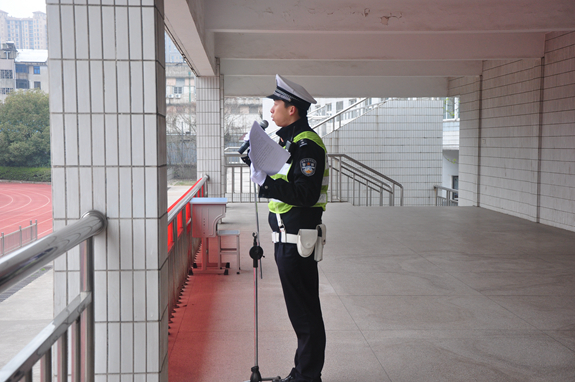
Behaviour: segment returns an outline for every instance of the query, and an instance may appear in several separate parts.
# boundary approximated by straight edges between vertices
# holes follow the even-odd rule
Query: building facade
[[[48,46],[47,31],[46,13],[38,11],[33,12],[33,18],[18,18],[9,16],[7,12],[0,10],[0,43],[11,41],[15,43],[17,49],[41,49],[46,50]]]

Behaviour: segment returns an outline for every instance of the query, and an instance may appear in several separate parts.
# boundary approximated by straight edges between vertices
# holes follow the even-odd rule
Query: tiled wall
[[[443,104],[441,100],[403,100],[390,100],[384,105],[333,132],[323,138],[329,153],[346,154],[368,166],[402,184],[404,188],[404,206],[426,205],[435,205],[433,185],[442,185],[442,142]],[[384,195],[384,204],[388,201]]]
[[[167,261],[166,214],[167,206],[165,132],[165,91],[163,2],[152,0],[120,0],[48,0],[47,9],[49,46],[53,213],[55,230],[80,218],[83,213],[93,209],[103,212],[108,218],[108,230],[95,238],[95,365],[96,381],[167,381]],[[61,311],[79,292],[78,251],[74,250],[54,263],[55,312]]]
[[[218,197],[223,195],[221,177],[223,170],[223,156],[224,138],[222,133],[223,119],[223,77],[219,76],[213,77],[196,77],[196,84],[197,100],[196,108],[198,160],[197,165],[197,173],[199,178],[206,174],[210,176],[209,185],[209,193],[211,197]]]
[[[477,206],[477,200],[478,152],[479,154],[478,141],[479,133],[478,129],[479,123],[479,106],[480,76],[475,77],[464,77],[450,80],[450,96],[455,96],[459,95],[460,99],[459,111],[460,115],[459,158],[459,206]]]
[[[541,223],[575,231],[575,32],[549,33],[546,37],[544,90],[543,97],[542,133],[541,148],[541,180],[540,219]]]
[[[458,78],[450,81],[450,95],[461,95],[460,188],[460,205],[476,205],[542,223],[575,231],[575,131],[573,127],[575,122],[575,32],[557,32],[546,35],[545,59],[531,59],[507,61],[484,61],[482,84],[477,78]],[[481,94],[481,119],[479,120],[479,94]]]

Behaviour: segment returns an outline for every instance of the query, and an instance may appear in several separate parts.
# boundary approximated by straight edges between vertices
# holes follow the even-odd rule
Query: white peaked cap
[[[304,87],[298,84],[284,78],[278,74],[276,74],[276,89],[272,95],[268,96],[268,98],[275,99],[281,99],[289,102],[296,101],[312,104],[316,104],[317,102],[307,91]]]

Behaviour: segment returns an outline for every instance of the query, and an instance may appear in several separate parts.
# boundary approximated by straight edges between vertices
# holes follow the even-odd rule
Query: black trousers
[[[291,373],[298,381],[320,382],[321,371],[324,365],[326,340],[325,328],[322,315],[319,297],[319,285],[318,266],[312,255],[306,258],[301,257],[298,252],[296,244],[275,243],[275,258],[278,269],[287,309],[291,323],[297,336],[298,344],[294,359],[295,366]]]

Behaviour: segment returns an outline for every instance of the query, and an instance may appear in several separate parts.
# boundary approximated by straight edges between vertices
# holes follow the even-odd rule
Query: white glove
[[[263,171],[257,170],[254,168],[253,164],[250,165],[251,173],[251,180],[261,186],[265,182],[267,174]]]

